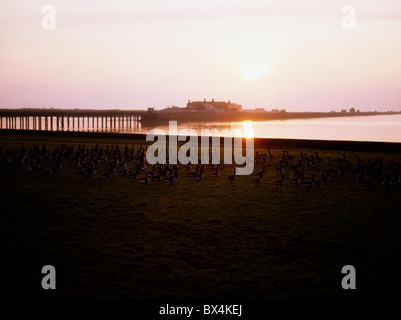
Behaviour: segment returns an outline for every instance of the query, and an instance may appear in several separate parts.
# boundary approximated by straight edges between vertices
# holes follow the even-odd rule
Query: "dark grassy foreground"
[[[333,176],[325,186],[311,190],[286,184],[281,188],[276,188],[272,183],[282,175],[275,172],[273,164],[282,156],[282,149],[271,149],[275,159],[268,159],[267,173],[262,184],[254,187],[249,176],[241,176],[231,185],[226,179],[232,168],[223,168],[218,179],[213,180],[208,169],[204,180],[198,183],[185,176],[185,169],[180,165],[179,180],[171,187],[154,181],[145,187],[117,173],[111,179],[101,179],[100,175],[107,164],[100,164],[98,172],[93,178],[77,176],[71,163],[65,160],[61,171],[45,178],[40,172],[22,173],[23,165],[14,165],[0,177],[1,217],[1,280],[3,292],[20,297],[41,298],[57,297],[105,299],[179,299],[183,298],[264,300],[289,299],[331,299],[378,298],[390,295],[400,287],[401,237],[401,189],[399,185],[385,191],[380,185],[385,175],[375,178],[376,184],[366,188],[356,184],[355,175],[348,174],[344,180]],[[46,141],[50,152],[60,142],[60,138],[42,137],[17,137],[1,136],[0,141],[4,152],[20,147],[23,140],[27,149],[35,143]],[[41,268],[48,264],[55,266],[57,273],[57,290],[46,291],[41,288]],[[341,270],[344,265],[353,265],[357,272],[357,290],[343,290],[341,286]],[[341,151],[335,152],[319,152],[324,162],[317,168],[306,167],[308,179],[315,172],[319,173],[327,167],[327,159],[342,158]],[[359,152],[361,160],[383,158],[385,165],[393,159],[394,154],[376,154]],[[90,148],[95,141],[90,139],[62,138],[66,144],[83,143]],[[300,151],[313,154],[314,150],[289,150],[298,160]],[[347,152],[347,160],[356,163],[356,153]],[[111,145],[117,141],[111,139],[97,142]],[[130,141],[130,146],[138,147],[141,141]],[[254,172],[261,170],[263,164],[258,164]],[[40,163],[45,167],[48,161],[44,158]],[[289,169],[286,173],[289,178],[293,174]]]

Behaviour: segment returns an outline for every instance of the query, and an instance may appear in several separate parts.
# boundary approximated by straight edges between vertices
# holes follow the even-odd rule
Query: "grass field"
[[[211,170],[205,168],[205,177],[199,182],[187,177],[184,166],[179,165],[178,179],[172,186],[152,181],[145,186],[116,172],[111,179],[100,178],[110,159],[98,165],[97,173],[92,177],[79,176],[69,158],[63,160],[61,170],[48,176],[41,175],[41,170],[24,173],[22,163],[13,162],[0,176],[2,258],[1,263],[2,283],[10,295],[44,298],[123,299],[260,299],[267,300],[308,299],[347,299],[381,297],[392,293],[401,283],[399,274],[401,258],[401,185],[396,185],[387,189],[381,188],[386,172],[393,172],[387,167],[395,155],[399,161],[401,154],[386,154],[358,153],[364,164],[382,157],[384,166],[381,174],[373,178],[373,185],[365,187],[357,183],[356,174],[347,172],[343,179],[333,174],[324,186],[309,188],[287,184],[279,188],[272,183],[282,176],[275,171],[275,163],[281,159],[283,149],[271,149],[274,158],[256,164],[255,173],[267,165],[263,182],[256,187],[250,182],[254,176],[239,176],[232,184],[225,178],[231,174],[231,167],[221,167],[219,178],[210,178]],[[69,138],[0,136],[3,163],[7,150],[20,149],[24,141],[27,152],[34,143],[41,145],[45,140],[49,153],[60,143],[75,147],[83,142],[89,150],[96,142],[103,147],[119,142],[122,149],[126,141]],[[316,167],[305,166],[306,180],[328,167],[327,160],[343,158],[340,150],[336,152],[318,152],[323,161]],[[43,265],[53,265],[57,272],[57,289],[44,291],[41,287]],[[356,269],[356,290],[344,290],[341,286],[343,265],[353,265]],[[295,164],[302,152],[312,156],[316,150],[300,149],[288,150]],[[346,152],[348,162],[357,163],[356,153]],[[49,166],[49,159],[45,157],[38,161],[42,168]],[[130,141],[128,145],[138,150],[141,141]],[[290,179],[293,170],[286,168],[283,173]],[[132,160],[126,165],[134,171]]]

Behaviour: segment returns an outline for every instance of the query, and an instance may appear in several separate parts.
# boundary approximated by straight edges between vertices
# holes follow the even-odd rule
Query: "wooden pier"
[[[143,116],[149,111],[137,110],[91,110],[75,109],[71,110],[67,109],[0,109],[0,129],[28,130],[51,131],[122,131],[136,128],[142,120]]]

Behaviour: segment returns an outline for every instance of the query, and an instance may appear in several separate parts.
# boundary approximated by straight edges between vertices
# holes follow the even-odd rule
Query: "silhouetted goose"
[[[198,182],[202,179],[204,178],[204,166],[202,165],[200,169],[200,172],[199,172],[195,175],[194,180],[197,180]]]
[[[166,178],[162,181],[165,183],[169,183],[170,185],[177,181],[178,178],[177,169],[175,169],[175,172],[173,176]]]
[[[140,179],[139,178],[139,183],[146,186],[149,182],[150,180],[150,178],[146,176],[144,177]]]
[[[31,166],[27,165],[25,167],[24,165],[23,171],[26,173],[30,173],[32,170]]]
[[[48,176],[52,174],[53,173],[52,169],[48,168],[44,168],[42,172],[43,175]]]
[[[372,186],[374,184],[372,179],[370,178],[369,178],[365,180],[361,183],[361,186],[366,187]]]
[[[323,186],[327,180],[326,181],[323,174],[321,177],[315,180],[315,186],[318,187]]]
[[[279,162],[277,162],[276,165],[276,173],[283,173],[284,171],[284,169],[281,161]]]
[[[262,170],[255,174],[255,176],[262,177],[265,175],[266,169],[266,165],[264,165]]]
[[[190,177],[194,178],[198,173],[200,168],[199,165],[197,165],[195,171],[189,172],[187,174],[188,177]]]
[[[364,170],[361,171],[363,172],[358,173],[356,177],[356,181],[360,183],[366,180],[366,176]]]
[[[233,174],[227,177],[227,180],[230,181],[230,185],[234,180],[236,180],[237,177],[235,168],[231,169],[233,170]]]
[[[315,179],[316,175],[314,173],[312,176],[312,179],[304,182],[303,184],[302,182],[302,185],[308,188],[308,189],[315,186]]]
[[[213,173],[212,171],[211,177],[216,178],[220,177],[219,176],[219,172],[217,167]]]
[[[113,173],[109,171],[104,172],[101,177],[102,178],[106,178],[111,179],[113,175]]]
[[[346,177],[345,171],[344,170],[340,170],[338,173],[338,177],[343,179],[344,178]]]
[[[396,166],[397,162],[396,161],[396,157],[393,157],[392,163],[391,161],[388,165],[388,167],[391,169]]]
[[[274,158],[273,154],[271,154],[271,152],[269,148],[268,149],[268,158]]]
[[[264,177],[260,176],[256,178],[255,178],[250,182],[255,183],[255,187],[260,183],[262,182],[262,178]]]
[[[301,178],[297,176],[294,176],[293,178],[288,181],[291,184],[299,186],[301,182]]]
[[[285,175],[282,175],[282,178],[278,180],[277,179],[274,183],[276,187],[282,187],[284,185],[285,181],[284,179]]]
[[[136,172],[134,173],[131,172],[126,176],[130,179],[136,180],[138,177],[139,172],[139,168],[136,168]]]
[[[389,176],[387,172],[384,180],[382,183],[382,188],[384,189],[388,189],[392,187],[392,180]]]

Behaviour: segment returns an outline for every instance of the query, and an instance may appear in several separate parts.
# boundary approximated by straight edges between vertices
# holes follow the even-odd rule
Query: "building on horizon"
[[[213,99],[207,102],[205,98],[204,101],[188,101],[186,109],[188,111],[196,111],[217,112],[234,111],[238,111],[242,110],[242,105],[241,105],[234,103],[232,103],[229,99],[228,102],[222,101],[216,101]]]

